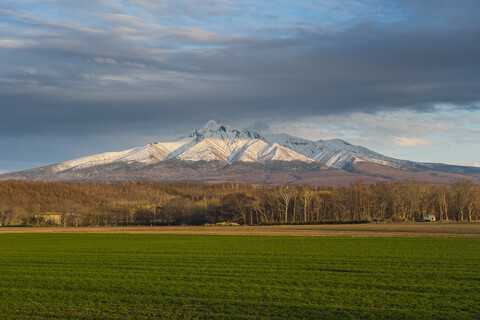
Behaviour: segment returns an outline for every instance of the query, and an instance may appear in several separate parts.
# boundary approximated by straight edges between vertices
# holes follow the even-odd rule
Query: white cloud
[[[348,115],[330,115],[310,117],[300,117],[287,120],[283,119],[261,119],[268,124],[268,133],[285,133],[307,139],[312,140],[340,138],[356,145],[360,145],[380,153],[396,158],[424,162],[440,162],[471,166],[475,162],[479,164],[478,159],[480,154],[477,150],[480,131],[474,122],[480,119],[480,112],[471,111],[454,108],[439,108],[435,112],[427,113],[408,111],[384,111],[376,113],[355,113]]]
[[[145,69],[148,67],[144,64],[133,62],[128,62],[128,61],[124,63],[126,66],[138,68]]]
[[[102,81],[111,81],[127,83],[135,83],[139,82],[139,81],[138,77],[134,77],[126,75],[106,75],[102,76],[99,76],[98,79]]]
[[[9,49],[22,49],[30,47],[33,43],[32,41],[15,39],[0,39],[0,48]]]
[[[30,67],[24,67],[23,69],[26,73],[31,74],[36,74],[37,72],[38,71],[34,68]]]
[[[116,65],[118,64],[117,61],[111,58],[94,58],[95,62],[108,64],[111,65]]]
[[[430,146],[436,143],[428,140],[415,138],[403,137],[395,137],[393,140],[396,145],[404,147],[409,147],[426,146]]]
[[[476,167],[480,167],[480,163],[474,163],[473,166]]]
[[[443,123],[439,123],[433,118],[426,120],[417,113],[392,111],[394,112],[366,113],[353,113],[349,115],[333,115],[294,119],[291,121],[277,121],[273,123],[269,123],[271,132],[276,133],[283,132],[311,140],[338,138],[344,139],[353,143],[364,144],[367,142],[372,148],[374,145],[381,146],[389,146],[393,144],[401,146],[426,146],[436,144],[438,137],[449,133],[453,129],[447,124]]]

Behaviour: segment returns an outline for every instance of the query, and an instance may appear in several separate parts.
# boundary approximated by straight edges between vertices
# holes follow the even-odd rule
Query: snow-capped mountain
[[[265,136],[268,141],[274,142],[291,149],[310,158],[323,163],[328,166],[340,169],[348,169],[352,164],[362,162],[369,162],[393,167],[397,167],[414,164],[411,161],[401,160],[382,155],[364,147],[353,145],[340,139],[324,140],[312,141],[284,134],[273,134]]]
[[[118,152],[111,152],[94,155],[59,163],[53,166],[54,172],[81,169],[118,162],[131,164],[135,163],[147,165],[171,159],[176,159],[186,161],[219,161],[231,164],[238,161],[245,162],[255,162],[264,164],[269,161],[293,161],[312,162],[316,161],[293,150],[275,143],[268,142],[258,133],[244,129],[240,131],[226,124],[211,120],[206,125],[183,136],[172,142],[157,142],[141,147]]]
[[[87,180],[91,181],[144,179],[165,180],[232,180],[250,182],[283,183],[322,183],[327,176],[330,182],[334,178],[343,183],[361,178],[368,181],[382,179],[419,179],[440,181],[444,183],[449,180],[463,178],[452,174],[480,177],[480,168],[423,163],[401,160],[385,156],[361,146],[356,146],[339,139],[311,141],[284,134],[267,135],[263,136],[247,129],[239,130],[218,121],[211,120],[201,128],[169,142],[157,142],[140,147],[118,152],[109,152],[80,158],[44,167],[0,175],[0,179],[63,180]]]
[[[409,171],[419,169],[423,169],[461,174],[476,174],[480,173],[480,169],[475,167],[451,165],[438,163],[423,163],[406,160],[397,159],[380,154],[362,146],[353,145],[343,140],[339,139],[324,140],[312,141],[284,134],[272,134],[264,136],[268,141],[277,143],[301,154],[324,164],[330,167],[346,170],[350,170],[354,164],[367,163],[371,163]]]

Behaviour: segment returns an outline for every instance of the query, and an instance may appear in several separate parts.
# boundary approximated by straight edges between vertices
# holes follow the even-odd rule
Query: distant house
[[[62,215],[54,212],[50,213],[51,212],[47,212],[45,213],[36,214],[35,216],[35,219],[40,223],[44,223],[50,225],[61,225],[62,221]]]
[[[435,216],[430,214],[431,215],[425,215],[424,217],[424,221],[427,222],[432,222],[436,221],[436,217]]]

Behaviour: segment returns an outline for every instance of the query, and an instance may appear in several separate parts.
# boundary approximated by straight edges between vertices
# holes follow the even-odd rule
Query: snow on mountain
[[[72,169],[73,170],[80,169],[117,162],[132,163],[140,163],[149,164],[165,160],[170,154],[176,150],[181,149],[182,146],[186,144],[185,142],[166,142],[164,143],[155,143],[140,147],[118,152],[110,152],[88,156],[64,162],[54,165],[52,169],[54,172],[58,172]]]
[[[275,143],[269,143],[260,139],[255,139],[246,143],[242,149],[235,153],[234,152],[229,160],[230,163],[239,161],[246,162],[253,162],[266,163],[269,161],[291,161],[314,162],[314,160],[304,156],[292,150]]]
[[[219,160],[222,161],[227,161],[230,151],[226,142],[222,140],[209,138],[205,138],[199,142],[178,155],[176,158],[181,160],[190,161],[202,161],[200,160],[209,161]]]
[[[295,151],[307,157],[325,164],[328,166],[340,169],[347,169],[351,164],[362,162],[370,162],[395,167],[413,164],[410,161],[400,160],[388,157],[361,146],[356,146],[340,139],[324,140],[312,141],[284,134],[271,134],[265,136],[267,141],[279,144]]]
[[[172,142],[157,142],[141,147],[118,152],[111,152],[94,155],[63,162],[53,166],[53,171],[58,172],[68,170],[84,169],[90,167],[113,163],[136,163],[146,165],[174,158],[186,161],[212,161],[216,160],[231,164],[238,161],[245,162],[254,162],[265,163],[273,160],[314,162],[314,160],[278,144],[266,142],[262,136],[255,132],[246,129],[238,130],[226,124],[211,120],[203,127],[177,139]]]
[[[114,172],[119,176],[138,178],[134,170],[148,170],[150,165],[173,159],[189,162],[207,161],[218,161],[217,167],[224,169],[235,163],[256,163],[266,165],[272,161],[292,162],[293,167],[299,164],[295,162],[323,164],[327,166],[348,171],[358,175],[359,166],[354,166],[360,163],[377,164],[404,171],[419,172],[425,172],[426,177],[437,176],[430,171],[463,174],[480,177],[480,168],[467,167],[430,163],[420,163],[396,159],[382,155],[364,147],[354,145],[339,139],[312,141],[284,134],[261,135],[247,129],[239,130],[215,120],[211,120],[201,128],[193,131],[171,142],[157,142],[140,147],[118,152],[111,152],[88,156],[60,163],[42,168],[32,169],[16,173],[12,176],[33,179],[53,179],[49,174],[58,177],[69,177],[68,179],[95,176],[99,173],[107,173],[93,167],[103,165],[115,164],[114,168],[124,168]],[[2,174],[2,176],[11,178],[12,175]],[[176,179],[185,177],[180,174]],[[92,171],[80,170],[92,168]],[[316,164],[313,168],[319,168]]]
[[[94,155],[84,157],[67,161],[54,165],[52,169],[54,173],[55,172],[63,171],[71,169],[81,169],[99,165],[111,163],[117,161],[125,155],[135,150],[140,149],[138,148],[135,149],[132,149],[124,151],[118,152],[111,152]]]
[[[211,119],[205,126],[198,130],[194,130],[189,134],[178,139],[178,141],[184,141],[191,146],[174,157],[178,159],[188,161],[198,161],[203,160],[207,161],[218,160],[226,162],[230,164],[238,161],[247,162],[257,162],[264,163],[275,160],[312,162],[315,161],[277,144],[267,143],[262,136],[255,132],[245,129],[241,131]]]
[[[273,134],[262,136],[255,132],[246,129],[238,130],[228,125],[211,119],[202,128],[192,131],[172,142],[157,142],[141,147],[118,152],[111,152],[89,156],[60,163],[53,166],[51,171],[56,172],[81,169],[113,163],[119,163],[147,165],[171,159],[176,159],[186,161],[219,161],[228,165],[237,162],[245,162],[266,164],[270,161],[284,161],[319,162],[327,166],[339,169],[350,170],[354,164],[363,162],[383,165],[395,168],[406,169],[413,167],[424,169],[437,170],[458,173],[466,172],[464,167],[437,164],[417,163],[410,161],[396,159],[382,155],[364,147],[354,145],[339,139],[312,141],[284,134]]]
[[[246,129],[240,131],[226,124],[219,122],[215,120],[210,120],[200,129],[191,132],[185,136],[180,137],[177,141],[186,141],[191,142],[200,141],[206,138],[210,138],[214,139],[223,140],[227,142],[227,144],[231,144],[237,139],[245,140],[260,139],[264,138],[257,133]]]

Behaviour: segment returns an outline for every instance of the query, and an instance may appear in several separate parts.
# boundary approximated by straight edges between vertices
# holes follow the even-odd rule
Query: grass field
[[[272,237],[116,234],[0,234],[0,318],[132,319],[151,318],[184,319],[197,318],[220,319],[359,319],[480,319],[480,239],[456,238],[341,238],[319,237]]]
[[[125,226],[115,227],[111,226],[103,227],[12,227],[0,228],[0,233],[114,233],[137,234],[159,234],[216,235],[281,236],[302,236],[367,237],[451,237],[480,238],[480,222],[436,222],[434,223],[381,223],[351,224],[316,225],[284,225],[262,226]]]

